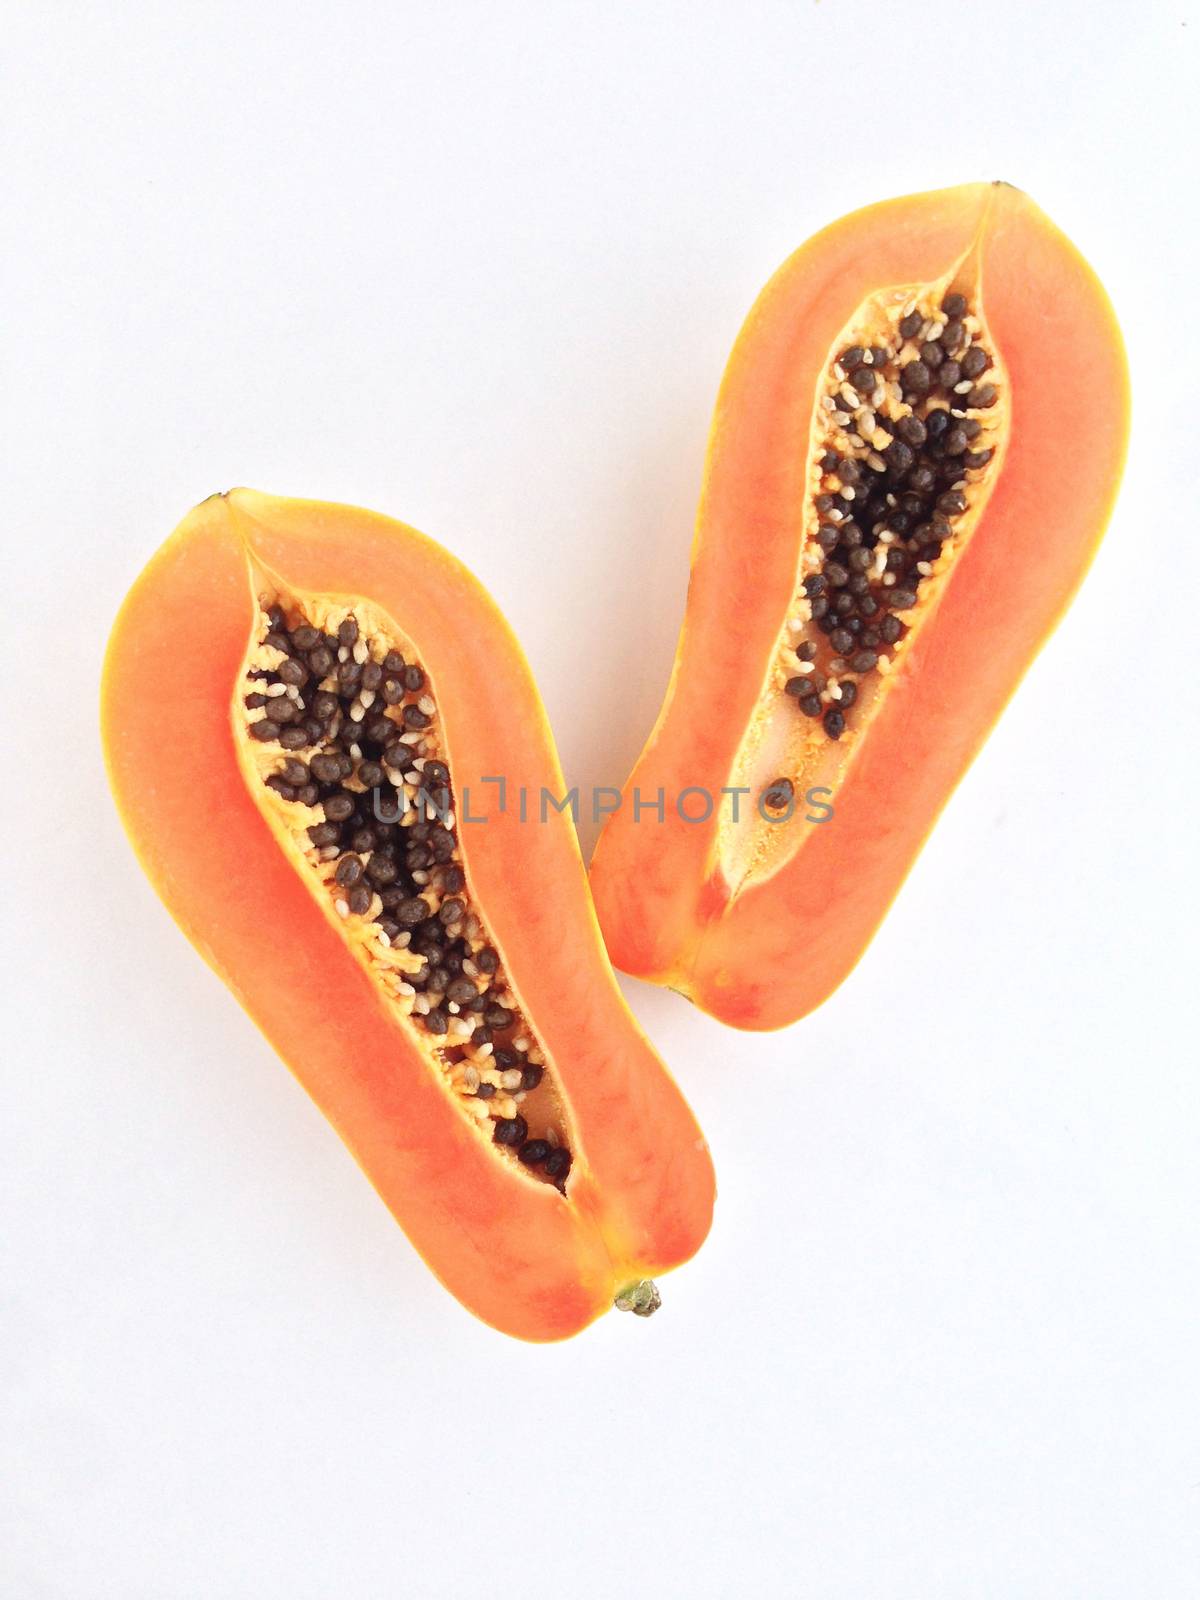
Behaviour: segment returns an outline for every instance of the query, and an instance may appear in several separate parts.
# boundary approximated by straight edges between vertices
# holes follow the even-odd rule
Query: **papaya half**
[[[659,1303],[652,1276],[691,1257],[709,1230],[715,1185],[707,1147],[686,1103],[624,1006],[605,957],[546,719],[524,656],[493,602],[457,559],[416,531],[368,511],[234,490],[197,506],[148,564],[125,601],[109,642],[102,691],[103,738],[113,793],[137,857],[179,926],[226,983],[323,1111],[436,1275],[467,1307],[496,1328],[531,1341],[573,1335],[612,1304],[646,1315]]]
[[[1005,184],[978,184],[888,201],[845,217],[802,246],[767,284],[738,337],[718,395],[703,481],[685,617],[665,705],[593,855],[591,885],[611,959],[626,972],[677,989],[715,1017],[743,1029],[774,1029],[799,1019],[828,997],[860,958],[952,791],[1083,578],[1112,509],[1125,456],[1129,405],[1126,360],[1113,311],[1100,284],[1073,246],[1024,194]]]

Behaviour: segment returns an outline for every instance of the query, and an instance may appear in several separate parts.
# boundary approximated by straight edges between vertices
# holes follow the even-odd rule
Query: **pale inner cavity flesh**
[[[814,406],[796,581],[756,709],[739,747],[729,783],[751,791],[736,820],[730,807],[721,812],[717,847],[722,873],[735,890],[776,870],[798,850],[807,827],[836,824],[836,792],[892,675],[903,671],[911,640],[934,608],[995,484],[1006,427],[1009,389],[979,306],[949,275],[931,284],[890,287],[862,303],[830,351]],[[832,824],[805,820],[822,814],[805,799],[816,788],[835,810]]]
[[[411,643],[374,606],[264,594],[233,710],[243,732],[238,751],[256,799],[280,824],[320,902],[461,1111],[508,1157],[563,1191],[572,1163],[562,1107],[549,1076],[543,1043],[522,1010],[468,882],[436,697]]]

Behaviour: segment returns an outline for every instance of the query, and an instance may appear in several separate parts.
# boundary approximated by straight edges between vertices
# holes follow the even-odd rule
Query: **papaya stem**
[[[660,1292],[653,1280],[645,1279],[633,1283],[622,1289],[615,1298],[614,1305],[620,1311],[632,1311],[634,1315],[644,1318],[652,1315],[660,1308],[662,1301]]]

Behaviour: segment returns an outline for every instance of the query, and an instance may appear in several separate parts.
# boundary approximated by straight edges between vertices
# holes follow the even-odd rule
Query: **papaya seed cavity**
[[[755,714],[739,751],[734,781],[748,786],[760,802],[747,828],[723,827],[722,856],[731,882],[768,870],[796,843],[796,828],[778,826],[793,816],[795,795],[817,784],[835,792],[855,743],[965,545],[993,485],[1007,422],[1007,389],[983,321],[966,294],[944,279],[932,284],[885,289],[862,303],[830,351],[814,403],[796,585]]]
[[[301,868],[384,994],[463,1110],[499,1150],[563,1191],[572,1163],[560,1106],[546,1075],[546,1053],[514,993],[467,880],[454,803],[454,783],[440,736],[437,698],[414,650],[366,606],[348,609],[316,600],[264,596],[233,712],[240,756],[256,799],[302,863]]]

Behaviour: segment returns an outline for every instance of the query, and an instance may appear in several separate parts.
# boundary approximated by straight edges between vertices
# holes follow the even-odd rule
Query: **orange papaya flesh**
[[[494,604],[460,562],[414,530],[370,512],[237,490],[199,505],[150,562],[127,597],[110,638],[101,715],[111,786],[136,855],[180,927],[228,985],[326,1115],[435,1274],[469,1309],[504,1332],[533,1341],[569,1337],[614,1303],[645,1316],[658,1300],[649,1278],[691,1257],[709,1230],[715,1183],[706,1146],[686,1103],[624,1007],[603,951],[570,818],[539,797],[562,795],[562,777],[539,698],[523,656]]]
[[[1128,379],[1121,338],[1105,292],[1072,245],[1024,194],[1006,185],[972,185],[882,203],[838,221],[799,250],[766,286],[737,340],[718,397],[702,488],[686,612],[670,686],[658,722],[596,847],[590,875],[609,955],[623,971],[672,987],[731,1026],[770,1030],[801,1018],[833,993],[863,953],[944,804],[1086,573],[1116,497],[1128,432]],[[646,805],[662,791],[663,821]]]

